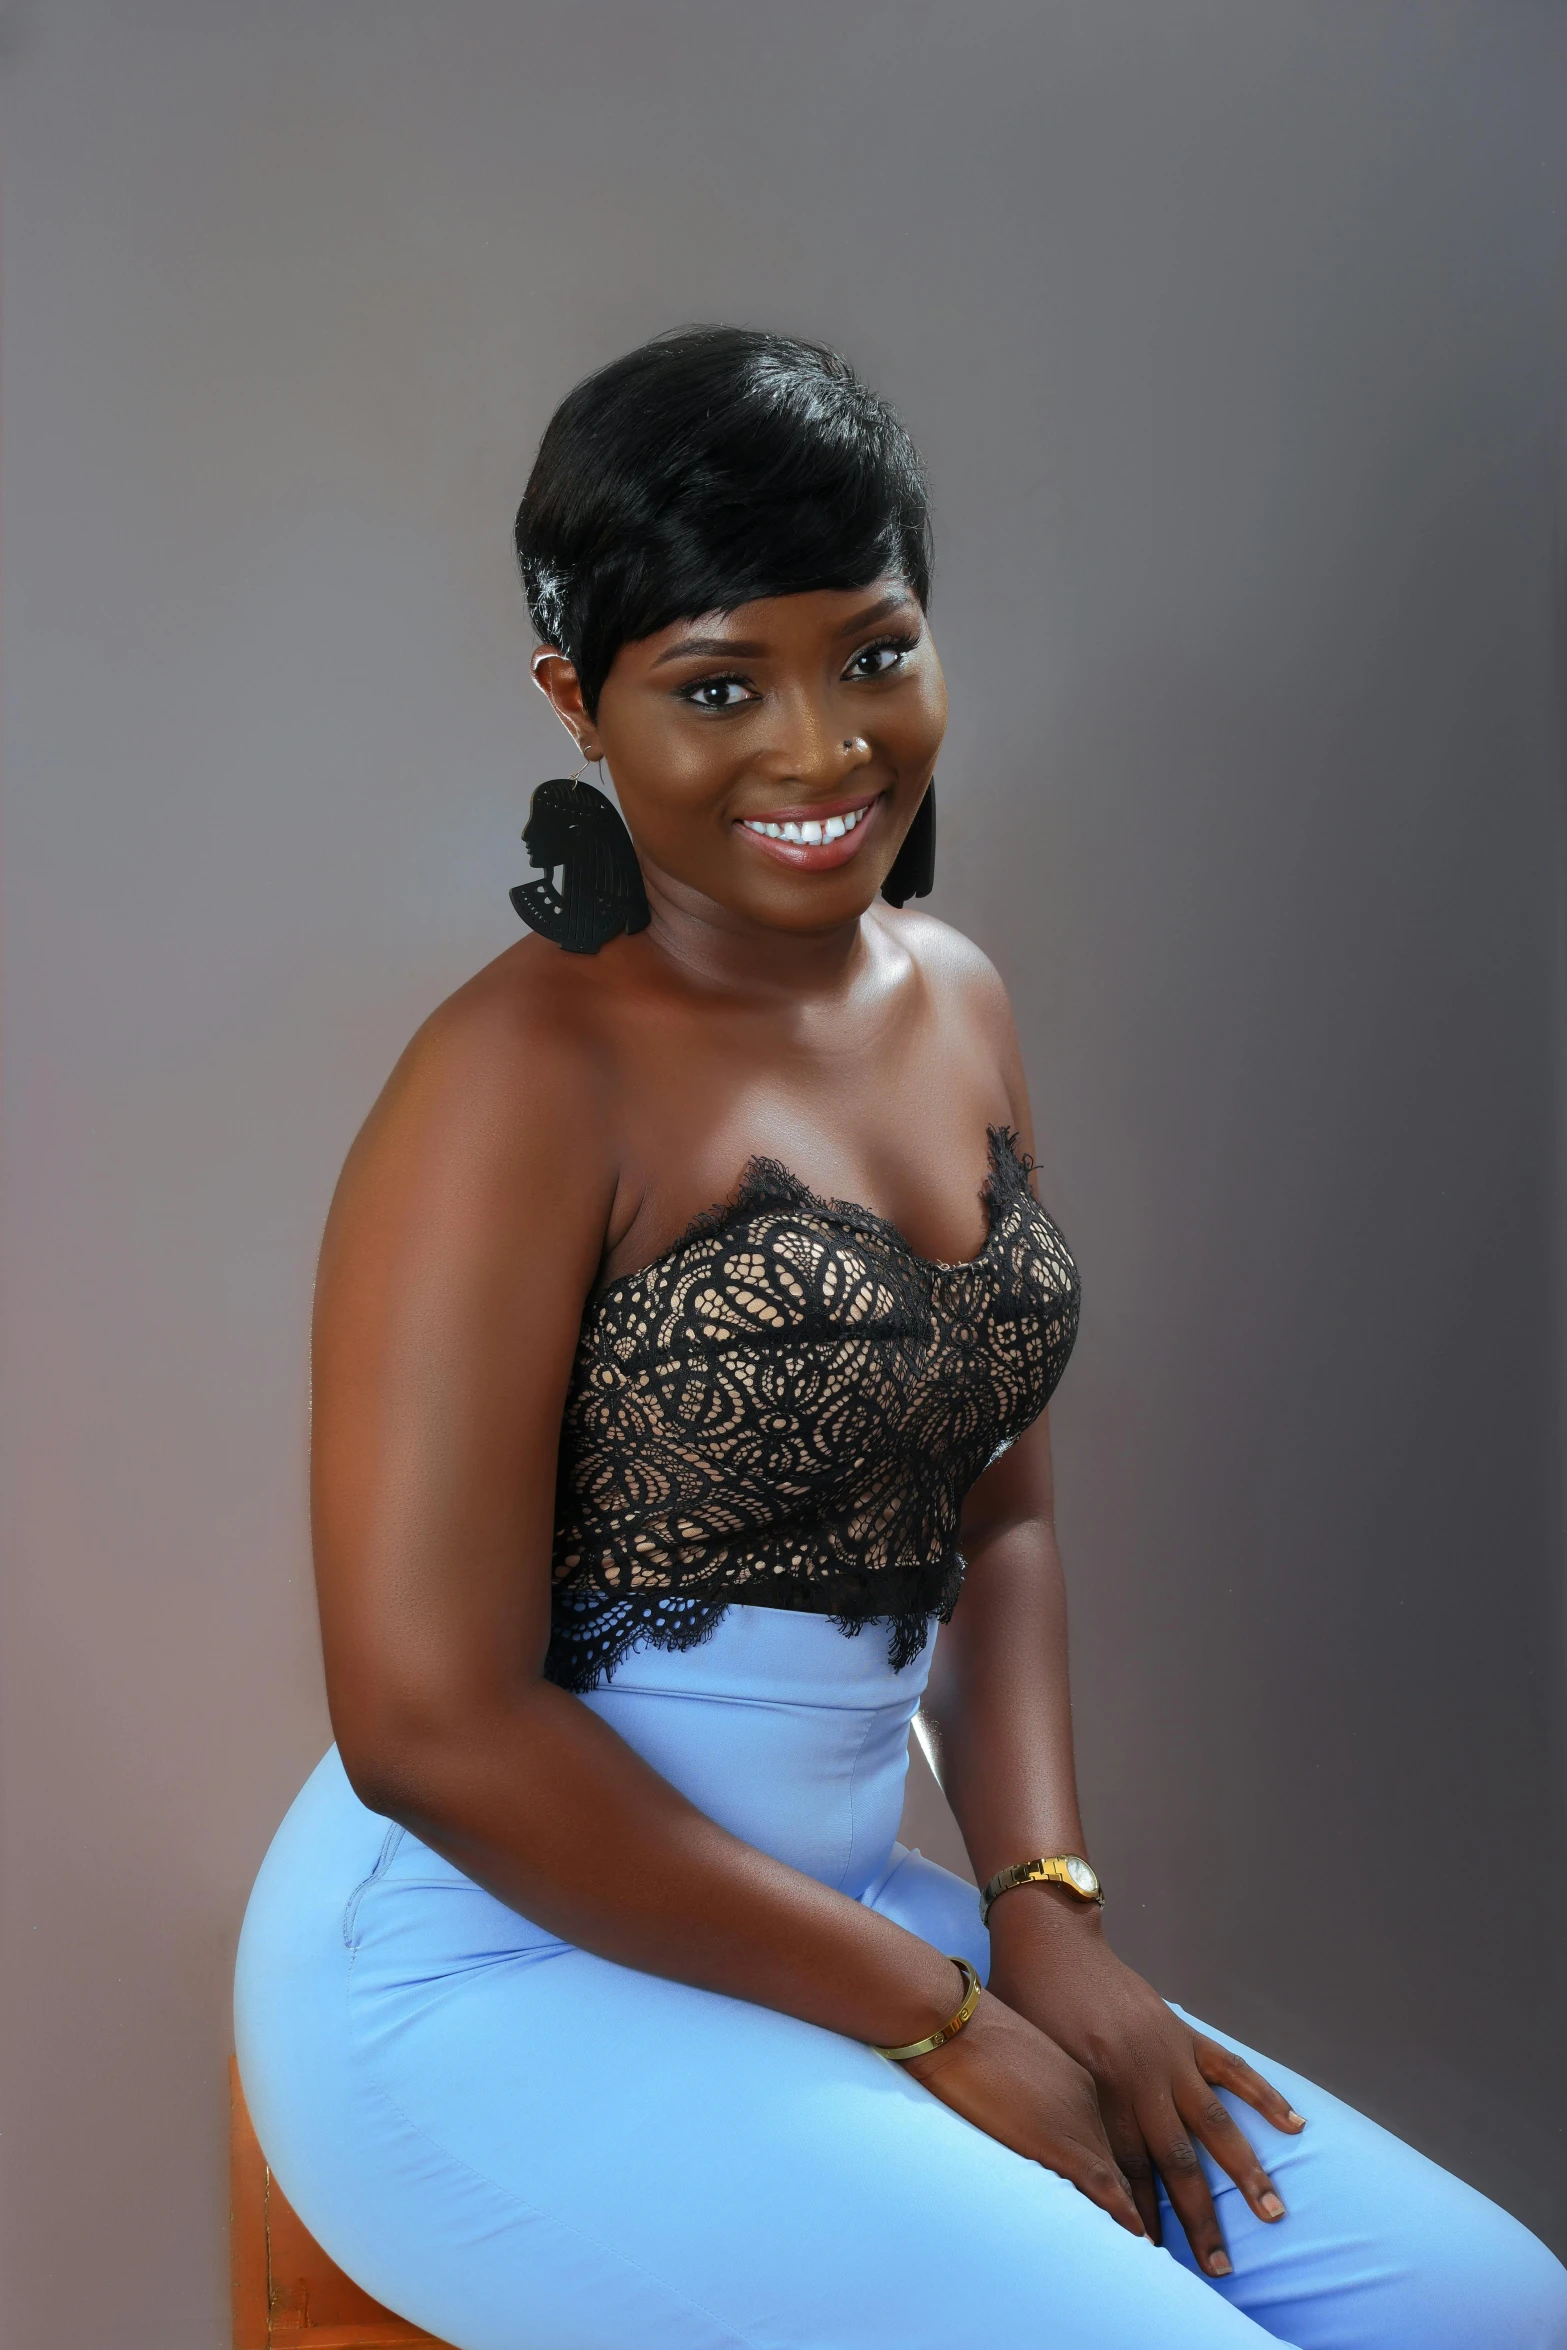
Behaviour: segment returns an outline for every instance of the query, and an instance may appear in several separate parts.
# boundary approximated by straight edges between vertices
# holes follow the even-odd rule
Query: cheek
[[[932,760],[944,736],[947,714],[947,699],[944,685],[938,676],[927,684],[917,698],[912,698],[905,713],[901,714],[898,732],[898,746],[902,755],[917,765]]]
[[[735,764],[730,745],[657,712],[605,742],[607,762],[624,810],[634,829],[654,848],[671,846],[682,835],[689,840],[702,828],[702,819],[722,803],[732,784]]]
[[[733,733],[676,721],[663,726],[656,737],[649,737],[645,774],[649,793],[679,807],[694,809],[720,796],[730,784],[739,761]]]

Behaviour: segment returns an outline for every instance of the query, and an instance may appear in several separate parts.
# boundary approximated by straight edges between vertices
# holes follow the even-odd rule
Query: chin
[[[877,899],[877,887],[850,889],[839,888],[829,892],[807,889],[792,891],[744,910],[767,928],[803,936],[839,929],[862,918]]]

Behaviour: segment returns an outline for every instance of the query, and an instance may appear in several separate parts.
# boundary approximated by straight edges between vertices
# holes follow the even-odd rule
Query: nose
[[[870,744],[862,735],[841,736],[832,722],[842,725],[841,713],[829,713],[811,691],[803,690],[785,700],[779,712],[778,728],[759,760],[775,785],[796,787],[809,794],[841,791],[848,777],[874,757]]]

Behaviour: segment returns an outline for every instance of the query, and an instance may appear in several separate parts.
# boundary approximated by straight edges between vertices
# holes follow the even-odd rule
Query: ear
[[[583,759],[595,760],[599,755],[595,729],[584,704],[580,680],[572,661],[551,647],[543,644],[534,652],[531,665],[533,678],[575,740]]]

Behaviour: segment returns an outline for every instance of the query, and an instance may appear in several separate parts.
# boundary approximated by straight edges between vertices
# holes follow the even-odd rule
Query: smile
[[[846,862],[857,853],[868,826],[885,795],[880,793],[855,802],[840,801],[822,808],[795,810],[737,820],[736,829],[750,837],[765,856],[798,872],[824,872]]]
[[[814,845],[838,840],[854,830],[868,813],[874,802],[868,801],[845,812],[823,818],[785,819],[778,821],[767,819],[742,819],[744,829],[770,839],[780,839],[804,845]]]

